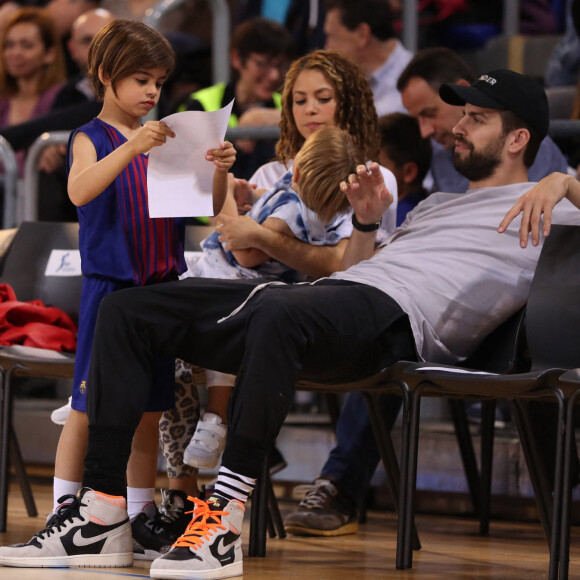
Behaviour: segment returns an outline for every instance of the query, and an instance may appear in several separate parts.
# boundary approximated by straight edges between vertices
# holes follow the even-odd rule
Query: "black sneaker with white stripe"
[[[77,495],[60,498],[59,503],[64,503],[50,519],[45,529],[34,535],[28,543],[0,547],[0,565],[19,567],[65,567],[69,566],[88,567],[118,567],[131,566],[133,562],[133,545],[130,525],[126,509],[126,500],[122,497],[106,495],[83,487]]]
[[[161,489],[162,501],[157,509],[152,503],[152,511],[145,510],[136,516],[131,522],[134,546],[134,559],[139,560],[153,560],[169,551],[174,542],[183,534],[190,521],[195,506],[185,493],[179,490],[167,490]]]

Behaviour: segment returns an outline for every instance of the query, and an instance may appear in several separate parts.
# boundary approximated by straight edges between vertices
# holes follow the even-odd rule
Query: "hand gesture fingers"
[[[233,165],[236,159],[236,150],[231,142],[226,141],[221,143],[219,149],[211,149],[206,152],[206,160],[213,162],[217,170],[225,171],[227,172]]]

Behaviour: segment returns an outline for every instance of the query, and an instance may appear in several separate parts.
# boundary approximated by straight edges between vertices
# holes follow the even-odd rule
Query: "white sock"
[[[218,472],[218,477],[214,488],[214,492],[227,499],[236,499],[245,504],[249,495],[255,486],[256,479],[238,474],[230,470],[223,466],[221,466]]]
[[[155,499],[155,488],[141,488],[127,487],[127,509],[129,518],[132,519],[142,511],[146,506],[154,503]]]
[[[65,480],[55,477],[53,479],[53,512],[60,505],[59,498],[66,495],[75,495],[79,490],[82,486],[82,482],[76,482]]]

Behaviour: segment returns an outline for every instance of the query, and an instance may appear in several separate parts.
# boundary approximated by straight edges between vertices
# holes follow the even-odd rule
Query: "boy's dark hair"
[[[432,149],[430,139],[422,137],[418,122],[415,118],[403,113],[396,112],[379,117],[380,146],[397,167],[401,168],[407,163],[412,162],[416,163],[418,171],[417,176],[412,185],[420,187],[429,169],[431,163]]]
[[[423,79],[437,94],[440,86],[445,83],[455,83],[462,79],[472,84],[477,78],[465,61],[458,56],[455,52],[447,48],[438,47],[436,48],[429,48],[418,51],[400,75],[397,82],[397,89],[401,92],[405,89],[411,79],[417,77]]]
[[[101,29],[93,39],[89,49],[89,66],[88,75],[93,85],[97,99],[104,100],[105,88],[99,77],[99,72],[110,79],[114,93],[119,82],[141,70],[153,68],[161,68],[167,70],[167,78],[173,72],[175,65],[175,54],[167,39],[154,29],[138,21],[123,19],[118,19]]]
[[[237,49],[243,64],[251,53],[264,54],[273,57],[281,56],[291,60],[294,56],[294,42],[292,37],[288,31],[279,23],[273,20],[260,17],[255,17],[244,21],[235,28],[232,34],[230,45],[230,49]]]
[[[326,0],[325,8],[327,12],[331,10],[338,9],[341,14],[340,20],[343,25],[351,31],[355,29],[359,24],[364,23],[368,24],[374,37],[382,41],[395,37],[393,17],[393,11],[391,5],[390,0]]]

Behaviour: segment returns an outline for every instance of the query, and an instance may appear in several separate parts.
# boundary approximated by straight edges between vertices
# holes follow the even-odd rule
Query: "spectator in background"
[[[544,77],[545,87],[566,86],[576,85],[578,81],[580,65],[580,40],[578,36],[578,26],[580,22],[580,0],[568,0],[567,4],[565,33],[561,41],[557,44],[552,53],[547,65]]]
[[[100,0],[49,0],[45,7],[46,13],[54,20],[61,43],[65,59],[67,75],[69,78],[79,73],[78,66],[75,59],[70,52],[70,48],[68,44],[71,34],[73,24],[80,15],[90,10],[93,10],[99,7]]]
[[[63,56],[53,21],[41,8],[22,8],[13,14],[0,36],[0,45],[3,49],[0,65],[0,127],[15,125],[46,114],[52,106],[55,98],[66,79]],[[17,155],[21,176],[24,168],[25,153],[21,150]]]
[[[467,190],[468,180],[454,169],[453,162],[453,151],[456,139],[451,130],[463,116],[462,108],[443,102],[439,95],[439,87],[445,83],[467,85],[475,80],[475,76],[469,67],[455,52],[447,48],[429,48],[418,52],[399,77],[397,87],[401,92],[403,103],[410,114],[417,118],[423,137],[433,138],[433,155],[431,165],[433,184],[431,190],[461,193]],[[553,171],[567,172],[567,161],[550,137],[544,137],[535,161],[528,173],[530,181],[538,181]]]
[[[220,83],[193,93],[180,110],[218,110],[235,98],[228,127],[243,126],[269,126],[278,125],[280,118],[281,96],[277,91],[281,88],[284,77],[294,52],[292,38],[282,25],[273,21],[257,17],[244,21],[233,30],[230,46],[230,56],[234,79],[228,83]],[[274,156],[274,145],[271,141],[247,142],[237,141],[238,156],[232,172],[239,178],[249,178],[255,170]]]
[[[380,140],[379,163],[391,171],[396,177],[398,194],[397,215],[397,226],[401,225],[405,218],[407,213],[426,197],[426,192],[423,186],[423,181],[429,169],[432,150],[430,140],[422,137],[417,120],[410,116],[403,113],[391,113],[379,118],[379,130]]]
[[[396,79],[412,57],[412,53],[405,49],[395,35],[392,6],[390,0],[327,0],[324,29],[326,36],[325,48],[341,51],[358,63],[367,77],[374,95],[375,107],[379,116],[396,111],[405,112],[396,83]]]

